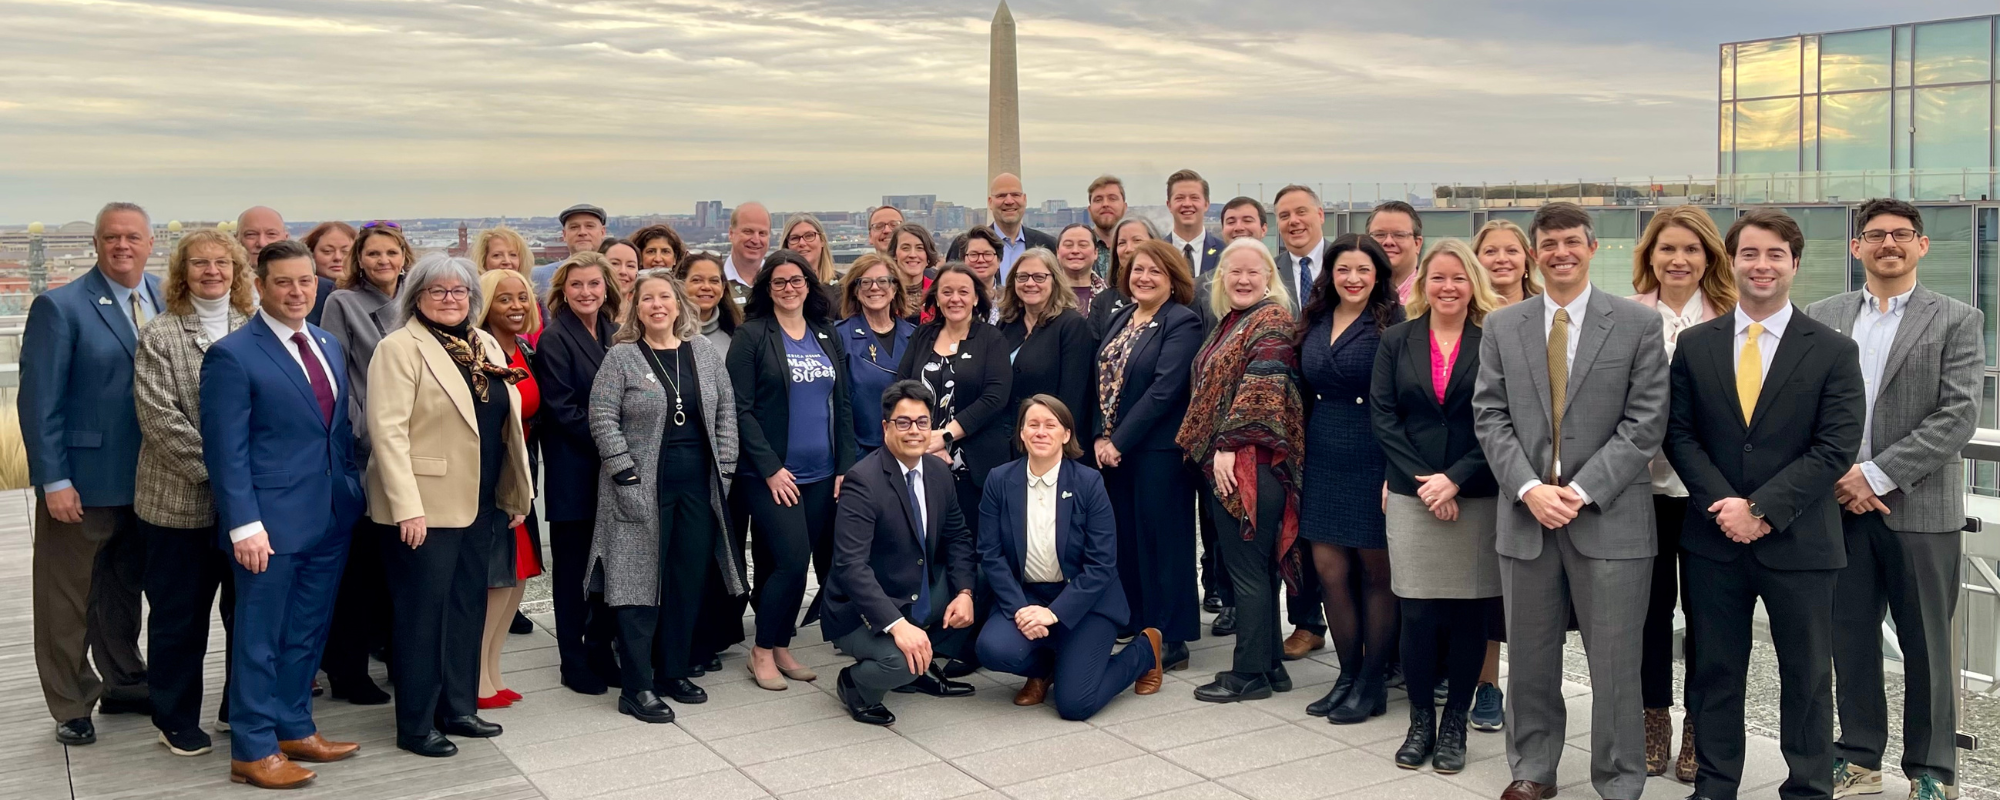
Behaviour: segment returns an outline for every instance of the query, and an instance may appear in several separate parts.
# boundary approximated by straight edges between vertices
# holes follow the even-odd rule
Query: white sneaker
[[[1864,794],[1879,794],[1883,792],[1882,775],[1880,771],[1866,768],[1844,760],[1838,760],[1834,767],[1833,795],[1834,799],[1856,796]]]

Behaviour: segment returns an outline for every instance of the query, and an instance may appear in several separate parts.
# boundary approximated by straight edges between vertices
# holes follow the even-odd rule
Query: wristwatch
[[[1754,501],[1746,501],[1749,514],[1754,518],[1762,520],[1765,516],[1758,504]]]
[[[946,449],[949,450],[953,445],[955,438],[952,433],[947,430],[942,432],[942,440]]]

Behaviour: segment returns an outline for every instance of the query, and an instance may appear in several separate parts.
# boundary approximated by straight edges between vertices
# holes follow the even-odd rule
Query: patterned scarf
[[[495,365],[475,356],[471,346],[463,336],[470,334],[465,324],[449,329],[426,320],[428,327],[454,361],[465,370],[471,387],[479,403],[488,402],[489,376],[499,378],[511,385],[529,378],[526,370]]]

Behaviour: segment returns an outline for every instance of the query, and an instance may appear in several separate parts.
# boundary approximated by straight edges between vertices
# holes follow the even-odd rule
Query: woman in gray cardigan
[[[646,270],[635,279],[632,301],[596,376],[589,402],[590,431],[602,458],[594,533],[585,588],[601,592],[616,614],[622,690],[618,710],[648,723],[670,723],[675,715],[662,696],[690,705],[707,701],[706,693],[693,683],[690,653],[709,563],[715,563],[731,596],[747,593],[740,555],[728,543],[724,500],[737,465],[738,444],[734,394],[721,352],[699,332],[683,287],[667,270]]]

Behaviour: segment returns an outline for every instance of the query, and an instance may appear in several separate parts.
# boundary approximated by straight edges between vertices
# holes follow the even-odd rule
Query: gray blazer
[[[1890,529],[1902,532],[1951,532],[1965,524],[1961,451],[1976,429],[1984,364],[1982,311],[1918,284],[1908,301],[1891,346],[1874,403],[1870,439],[1874,462],[1899,488],[1880,498],[1891,511],[1883,520]],[[1856,290],[1816,302],[1805,309],[1807,315],[1851,337],[1866,294]]]
[[[1580,553],[1594,559],[1632,559],[1658,554],[1648,463],[1661,449],[1667,422],[1670,379],[1658,313],[1637,303],[1594,288],[1583,319],[1571,325],[1578,347],[1570,371],[1563,422],[1563,462],[1566,482],[1583,486],[1592,501],[1567,528]],[[1541,553],[1544,531],[1517,494],[1525,483],[1546,478],[1551,458],[1548,363],[1543,298],[1537,297],[1489,313],[1481,340],[1478,379],[1473,400],[1476,434],[1507,501],[1498,512],[1496,547],[1501,555],[1519,559],[1534,559]]]
[[[366,280],[360,280],[355,288],[335,290],[327,300],[320,326],[339,341],[345,353],[350,401],[349,417],[355,420],[366,419],[366,394],[369,365],[376,347],[387,333],[402,327],[396,320],[392,299]],[[358,467],[365,470],[371,446],[366,425],[356,427],[356,444],[354,455]]]
[[[658,605],[660,565],[657,472],[665,425],[672,409],[667,387],[660,384],[639,343],[620,343],[607,350],[594,382],[589,401],[589,427],[603,460],[599,475],[594,535],[588,563],[586,590],[603,592],[608,606]],[[699,335],[684,343],[691,348],[698,377],[702,424],[709,437],[715,472],[710,480],[716,562],[731,596],[747,594],[747,581],[724,528],[728,519],[724,499],[737,469],[738,443],[735,397],[723,356],[706,338]],[[631,468],[641,477],[636,486],[616,486],[611,476]]]
[[[203,456],[200,417],[201,365],[211,342],[197,315],[159,314],[139,334],[135,366],[134,394],[141,440],[138,456],[135,513],[146,522],[163,527],[193,529],[208,527],[215,522],[214,506]],[[227,311],[227,330],[234,331],[245,323],[248,317],[232,308]]]

